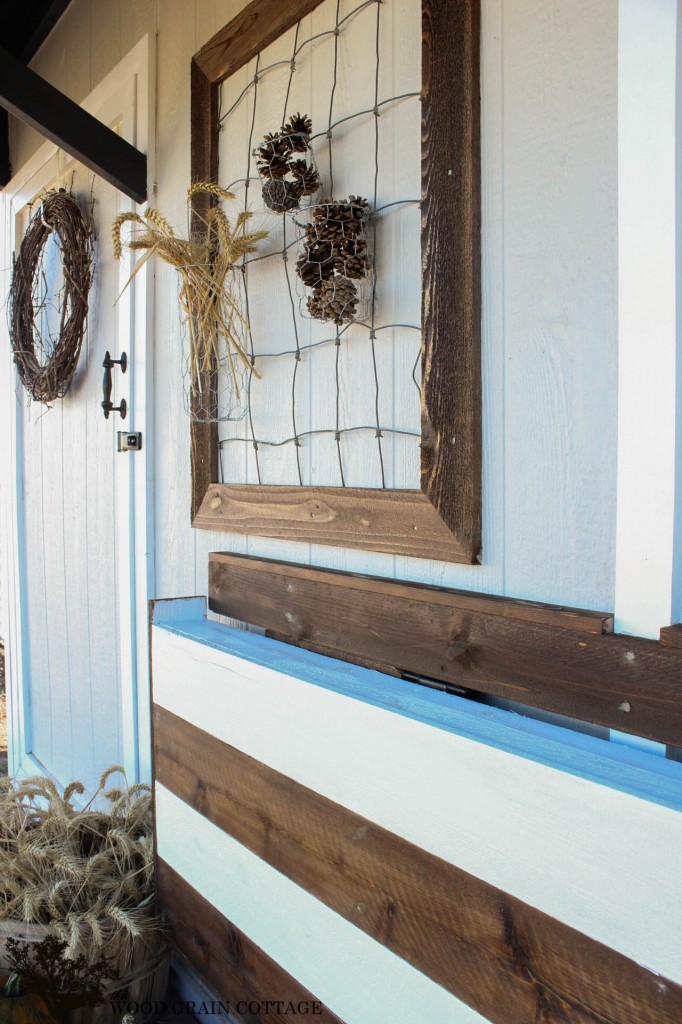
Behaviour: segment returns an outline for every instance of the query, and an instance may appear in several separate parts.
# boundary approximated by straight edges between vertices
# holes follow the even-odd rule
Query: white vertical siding
[[[79,777],[92,781],[101,763],[120,760],[120,666],[118,658],[118,617],[116,582],[117,544],[114,497],[115,417],[105,421],[101,409],[101,365],[105,349],[116,350],[114,298],[117,292],[118,270],[103,245],[109,223],[117,213],[119,197],[115,189],[98,179],[95,185],[95,221],[98,233],[97,266],[90,301],[92,311],[81,362],[69,394],[49,409],[21,395],[25,505],[26,625],[31,707],[29,749],[40,762],[60,779]],[[94,176],[81,167],[74,172],[73,187],[81,197],[89,196]]]

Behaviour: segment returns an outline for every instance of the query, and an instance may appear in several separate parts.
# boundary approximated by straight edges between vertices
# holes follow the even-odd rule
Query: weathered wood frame
[[[422,0],[422,421],[421,491],[219,484],[217,424],[193,421],[191,433],[193,526],[197,528],[314,542],[456,562],[475,563],[480,549],[481,519],[480,191],[480,99],[479,66],[480,0]],[[195,54],[191,65],[192,180],[218,180],[218,99],[220,83],[320,4],[323,0],[254,0]],[[195,197],[195,228],[199,228],[210,197]]]

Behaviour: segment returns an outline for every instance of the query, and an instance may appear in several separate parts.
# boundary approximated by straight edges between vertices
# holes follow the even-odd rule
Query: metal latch
[[[142,447],[142,434],[139,432],[133,432],[117,431],[118,445],[118,451],[139,451]]]

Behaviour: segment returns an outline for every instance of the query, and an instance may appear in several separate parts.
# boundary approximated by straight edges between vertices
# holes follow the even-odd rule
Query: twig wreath
[[[9,329],[15,364],[22,383],[33,400],[49,405],[66,393],[72,381],[80,355],[88,310],[88,298],[93,276],[94,242],[91,218],[84,216],[74,195],[63,188],[46,193],[31,219],[14,264],[9,296]],[[41,327],[41,321],[46,321],[46,295],[40,293],[47,285],[42,263],[43,249],[54,232],[60,250],[63,273],[63,286],[58,295],[50,297],[59,312],[59,331],[53,333],[48,325]]]

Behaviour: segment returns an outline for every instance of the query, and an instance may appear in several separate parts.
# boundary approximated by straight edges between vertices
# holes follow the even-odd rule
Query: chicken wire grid
[[[377,487],[418,486],[421,334],[419,88],[405,88],[401,69],[382,75],[382,31],[386,36],[394,66],[399,60],[389,8],[410,8],[408,0],[368,0],[344,12],[342,0],[328,0],[317,9],[328,25],[304,38],[301,21],[291,31],[291,49],[267,62],[271,47],[254,58],[247,82],[227,99],[225,82],[220,93],[221,168],[225,144],[233,155],[227,166],[246,170],[225,185],[253,215],[247,230],[265,228],[271,233],[258,252],[243,259],[234,283],[244,314],[244,342],[251,366],[236,373],[226,350],[204,403],[193,402],[194,417],[218,420],[219,482]],[[350,254],[366,254],[364,276],[355,275],[356,304],[324,324],[313,318],[308,307],[311,292],[297,271],[319,211],[332,204],[360,202],[367,199],[363,250],[353,245]],[[327,71],[326,95],[309,100],[317,109],[306,143],[294,148],[299,174],[320,180],[320,188],[297,196],[292,208],[274,211],[262,187],[275,180],[263,168],[269,134],[290,137],[302,121],[296,122],[296,78],[317,58],[317,67],[307,71],[316,93],[320,67]],[[414,136],[407,143],[413,170],[406,192],[404,173],[382,173],[382,164],[393,151],[401,126],[390,121],[400,109]],[[283,75],[279,95],[267,94],[268,80]],[[401,296],[401,273],[413,281],[408,296]],[[349,90],[349,75],[362,82]],[[347,61],[351,66],[343,82],[341,73]],[[395,224],[410,219],[408,228]],[[338,100],[345,93],[345,110]]]

